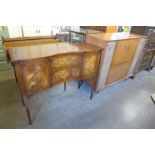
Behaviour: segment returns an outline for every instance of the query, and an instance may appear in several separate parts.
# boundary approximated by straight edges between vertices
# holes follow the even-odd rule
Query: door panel
[[[49,64],[48,59],[39,59],[41,60],[37,59],[39,60],[30,60],[24,61],[24,63],[22,65],[23,77],[24,75],[25,88],[27,92],[34,92],[40,90],[42,90],[49,87],[50,86],[49,81]]]
[[[107,84],[109,84],[113,82],[118,81],[126,77],[130,68],[130,66],[133,60],[134,56],[136,52],[139,41],[139,39],[135,39],[131,40],[126,40],[120,41],[117,43],[115,51],[113,57],[111,67],[109,71],[108,77],[106,83]]]
[[[139,44],[139,39],[132,39],[134,40],[129,40],[125,41],[127,40],[120,41],[117,43],[114,55],[113,54],[112,66],[114,66],[125,63],[130,62],[131,62],[135,54],[137,48],[138,42]]]
[[[130,63],[126,63],[124,64],[118,65],[114,67],[111,68],[109,72],[108,78],[106,82],[106,84],[110,84],[111,83],[122,79],[126,77],[127,76],[130,65]]]
[[[99,60],[99,53],[95,52],[97,53],[93,52],[95,53],[85,53],[83,57],[83,69],[82,74],[83,78],[87,78],[95,75],[95,73],[96,73]]]

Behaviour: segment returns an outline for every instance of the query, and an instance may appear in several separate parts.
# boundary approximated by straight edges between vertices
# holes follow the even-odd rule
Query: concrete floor
[[[80,90],[77,87],[77,82],[71,82],[67,84],[67,90],[65,93],[63,90],[63,84],[58,85],[46,91],[41,92],[36,94],[29,98],[30,107],[33,119],[33,124],[31,125],[28,124],[26,113],[24,108],[22,104],[18,88],[14,78],[14,74],[12,70],[0,71],[0,128],[52,128],[61,129],[72,128],[70,129],[79,128],[85,128],[89,129],[100,128],[155,128],[155,106],[150,98],[150,95],[155,92],[155,68],[149,72],[143,71],[137,74],[134,80],[130,79],[118,83],[101,91],[99,94],[95,94],[94,98],[91,101],[89,98],[90,92],[90,88],[85,84],[83,84]]]

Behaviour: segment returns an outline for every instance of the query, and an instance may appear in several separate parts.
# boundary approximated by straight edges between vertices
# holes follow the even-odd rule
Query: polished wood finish
[[[8,49],[9,53],[11,60],[11,61],[26,60],[44,57],[57,55],[70,52],[71,53],[72,51],[75,55],[75,53],[80,53],[84,51],[86,52],[95,51],[101,49],[100,47],[93,45],[95,46],[88,44],[78,44],[63,42],[60,42],[56,43],[35,45],[19,47],[15,47]]]
[[[92,99],[98,73],[99,64],[100,60],[100,56],[102,51],[102,48],[87,44],[79,44],[59,43],[56,44],[41,45],[33,46],[21,47],[9,49],[9,53],[11,57],[12,64],[14,65],[18,83],[19,87],[24,103],[28,117],[30,125],[32,122],[28,105],[27,98],[30,94],[31,95],[36,92],[44,90],[54,86],[60,83],[64,83],[64,90],[66,90],[66,83],[72,80],[87,80],[92,79],[90,84],[91,88],[91,92],[90,99]],[[34,56],[33,53],[35,52],[37,53]],[[80,85],[77,86],[80,87]]]
[[[3,41],[3,47],[7,57],[8,61],[10,61],[10,56],[8,52],[8,49],[16,47],[19,47],[33,45],[37,45],[41,44],[54,43],[60,42],[58,38],[54,36],[38,36],[36,37],[25,37],[9,38],[4,38]]]
[[[57,37],[53,36],[48,36],[50,37],[46,36],[40,36],[38,37],[26,37],[10,38],[5,38],[3,41],[3,45],[4,49],[8,49],[14,47],[26,46],[31,45],[45,44],[50,43],[55,43],[59,42],[59,39]]]
[[[101,47],[105,46],[103,44],[103,42],[116,41],[124,40],[137,39],[141,39],[143,36],[144,38],[144,36],[133,34],[131,34],[127,32],[120,32],[116,33],[103,33],[91,34],[87,34],[87,39],[86,37],[87,42],[92,42],[93,44],[93,46],[96,42],[97,40],[100,44],[99,46]],[[94,44],[93,41],[94,41],[95,41]]]

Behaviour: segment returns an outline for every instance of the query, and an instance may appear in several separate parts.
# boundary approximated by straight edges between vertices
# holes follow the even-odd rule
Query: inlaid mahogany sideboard
[[[98,71],[100,60],[100,56],[103,49],[99,47],[87,44],[75,44],[60,42],[61,43],[48,44],[44,44],[10,48],[8,50],[12,65],[14,66],[21,95],[23,102],[24,106],[25,106],[28,118],[30,125],[32,122],[28,101],[28,96],[32,95],[33,93],[47,89],[56,85],[63,82],[66,89],[66,82],[73,80],[80,80],[78,87],[80,88],[81,84],[81,80],[89,80],[88,83],[91,88],[91,92],[90,99],[92,99],[94,90],[95,90],[96,80],[98,75]]]

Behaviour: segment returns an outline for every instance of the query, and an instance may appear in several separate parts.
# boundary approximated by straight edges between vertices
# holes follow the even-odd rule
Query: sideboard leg
[[[25,106],[28,119],[30,126],[32,123],[32,121],[29,108],[28,103],[27,95],[26,97],[24,94],[23,98],[24,104]]]
[[[94,94],[94,92],[93,88],[91,88],[91,92],[90,99],[92,99]]]
[[[78,86],[79,90],[80,88],[83,83],[82,79],[81,81],[80,79],[78,82]]]
[[[130,76],[131,79],[134,79],[135,77],[135,75]]]
[[[99,89],[97,92],[97,95],[100,91]]]
[[[66,81],[64,84],[64,91],[66,91]]]
[[[25,108],[25,105],[24,100],[22,95],[21,94],[22,103]]]
[[[15,78],[17,84],[17,75],[16,74],[14,64],[13,67]]]

